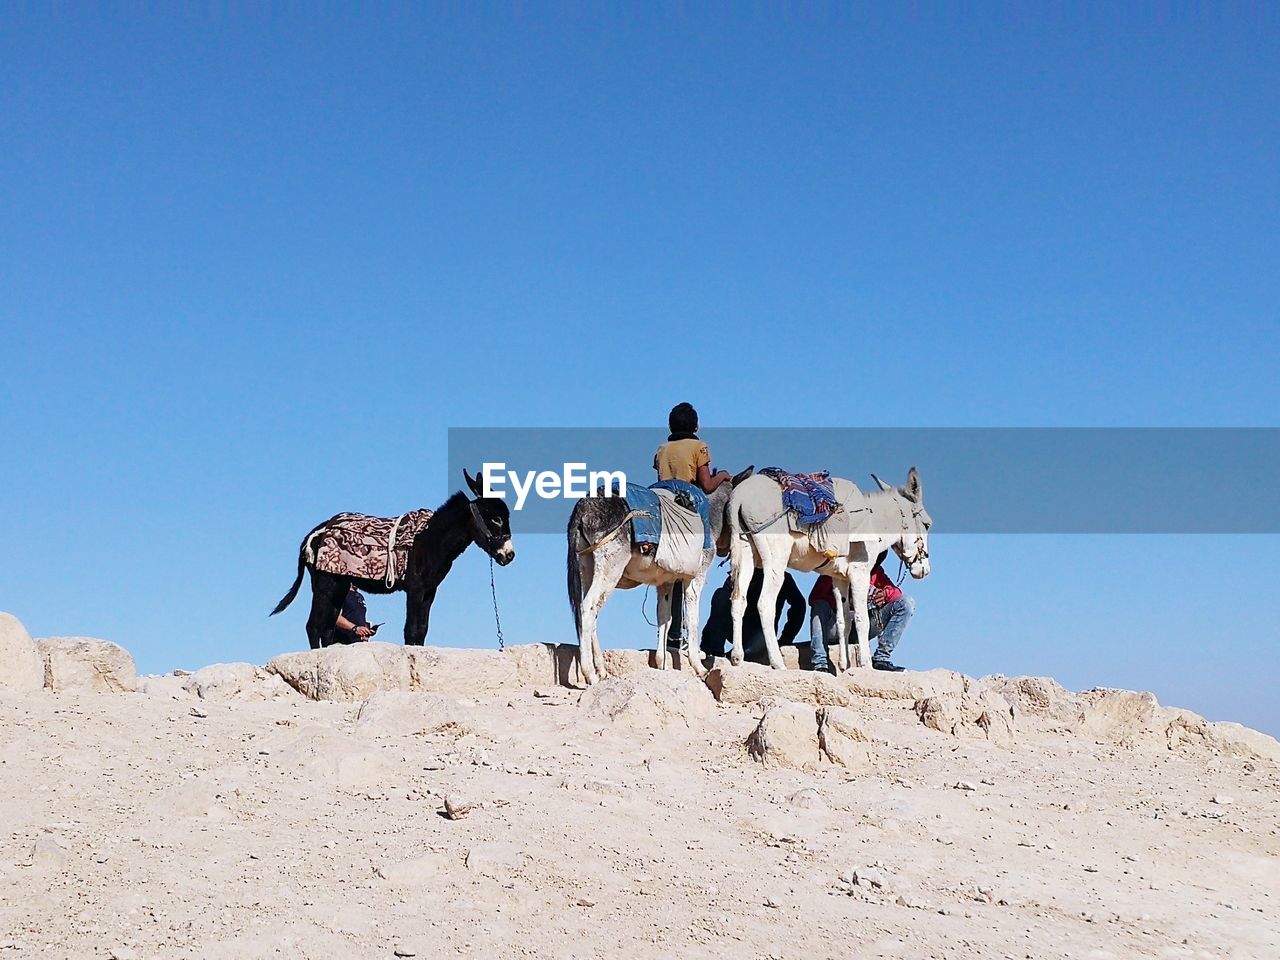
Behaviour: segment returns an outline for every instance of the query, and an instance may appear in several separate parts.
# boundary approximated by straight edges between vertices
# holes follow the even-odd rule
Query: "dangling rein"
[[[627,513],[625,517],[600,540],[577,551],[578,555],[582,555],[593,552],[597,549],[613,540],[626,526],[634,517],[651,516],[647,511],[632,509]]]

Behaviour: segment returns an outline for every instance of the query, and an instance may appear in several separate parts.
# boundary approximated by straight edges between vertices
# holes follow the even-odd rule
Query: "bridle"
[[[903,497],[899,495],[893,498],[900,512],[902,535],[899,541],[897,552],[900,560],[905,566],[910,566],[928,559],[929,555],[925,539],[917,533],[914,539],[915,552],[910,559],[905,556],[901,546],[907,540],[912,528],[903,505]],[[911,513],[912,519],[918,522],[923,509],[919,504],[914,503]]]
[[[475,500],[469,500],[468,504],[472,519],[472,537],[474,542],[491,557],[499,551],[507,542],[510,538],[503,534],[493,534],[479,509]]]

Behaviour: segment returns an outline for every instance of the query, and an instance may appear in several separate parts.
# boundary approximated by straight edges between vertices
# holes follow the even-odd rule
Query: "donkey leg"
[[[347,582],[330,574],[312,571],[312,605],[306,628],[310,647],[314,649],[330,645],[333,641],[333,631],[341,610],[341,604],[347,590]]]
[[[869,626],[868,595],[870,583],[870,571],[857,568],[850,571],[849,598],[857,644],[857,666],[861,668],[871,668],[871,659],[869,641]]]
[[[732,568],[731,575],[733,586],[731,597],[732,631],[732,647],[729,658],[732,665],[740,665],[744,660],[743,637],[743,621],[748,603],[747,596],[749,587],[755,568],[749,546],[736,556]]]
[[[604,578],[596,576],[584,596],[581,609],[581,633],[579,639],[579,666],[584,684],[591,685],[597,682],[598,621],[600,612],[609,592],[604,586]]]
[[[406,616],[404,632],[404,641],[406,645],[423,646],[428,632],[430,610],[436,594],[436,585],[420,584],[410,584],[406,590]]]
[[[684,599],[683,621],[686,625],[685,632],[686,636],[681,649],[682,657],[691,665],[696,676],[704,680],[708,672],[703,663],[702,651],[700,645],[700,596],[706,580],[705,569],[702,574],[690,582],[686,587]]]
[[[655,651],[658,670],[667,670],[669,666],[668,634],[671,623],[673,584],[663,584],[656,587],[657,601],[657,645]]]
[[[849,647],[849,631],[850,623],[849,616],[848,583],[833,583],[833,593],[836,605],[835,616],[837,635],[839,671],[844,672],[850,668]]]
[[[762,630],[770,666],[776,670],[786,669],[782,658],[777,638],[775,620],[777,605],[777,598],[784,576],[784,570],[780,568],[766,568],[761,591],[757,604],[757,610],[760,616]]]

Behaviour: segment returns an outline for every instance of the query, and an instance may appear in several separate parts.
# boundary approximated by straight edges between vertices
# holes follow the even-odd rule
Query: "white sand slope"
[[[949,673],[829,677],[722,667],[707,688],[686,674],[649,672],[641,655],[615,654],[615,668],[637,671],[587,692],[555,684],[555,667],[542,647],[497,654],[375,645],[277,660],[275,670],[227,664],[189,676],[138,679],[136,692],[0,689],[0,960],[10,957],[672,957],[1273,958],[1280,955],[1280,745],[1264,735],[1160,707],[1148,694],[1072,694],[1043,679],[974,681]],[[314,702],[296,691],[280,673],[297,681],[346,699]]]

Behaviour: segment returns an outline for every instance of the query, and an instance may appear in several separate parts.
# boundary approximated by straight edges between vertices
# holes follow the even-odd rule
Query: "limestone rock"
[[[404,691],[383,691],[374,694],[361,706],[355,726],[359,732],[376,737],[420,736],[437,733],[448,733],[459,737],[472,731],[458,702],[439,694]]]
[[[1078,735],[1108,742],[1132,744],[1149,732],[1158,704],[1153,694],[1111,689],[1096,689],[1080,695],[1085,706],[1083,718],[1072,728],[1072,732]]]
[[[234,663],[215,664],[201,668],[183,679],[182,686],[185,691],[205,700],[222,701],[264,700],[296,695],[294,690],[284,682],[280,676],[256,665],[238,662]]]
[[[63,872],[67,865],[67,852],[53,837],[43,836],[36,840],[30,849],[24,865],[41,874],[54,874]]]
[[[724,660],[717,660],[705,682],[719,702],[735,704],[753,704],[769,696],[797,703],[850,706],[857,701],[845,684],[826,673],[794,670],[774,670],[766,666],[748,663],[735,667]]]
[[[1176,752],[1184,753],[1202,751],[1280,763],[1280,742],[1266,734],[1232,722],[1212,722],[1190,711],[1178,709],[1156,708],[1151,727],[1153,740]]]
[[[635,649],[611,649],[603,651],[605,666],[610,676],[619,677],[658,668],[657,650]],[[675,670],[692,674],[692,668],[686,664],[678,650],[669,649],[669,667]]]
[[[826,804],[817,790],[810,788],[803,788],[790,796],[787,802],[789,807],[796,809],[811,810],[826,809]]]
[[[136,666],[132,656],[123,648],[113,642],[83,637],[52,637],[36,640],[36,648],[43,662],[43,686],[53,692],[64,693],[93,692],[97,693],[134,692],[137,680]]]
[[[665,729],[687,728],[715,714],[715,703],[706,686],[693,675],[674,671],[649,670],[619,677],[613,677],[591,686],[581,695],[580,706],[585,714],[623,724],[635,729],[654,731]]]
[[[861,769],[871,765],[869,739],[860,727],[857,715],[850,709],[838,706],[826,706],[817,709],[818,745],[822,756],[833,763],[852,769]]]
[[[1083,719],[1084,707],[1079,696],[1067,690],[1050,677],[1007,677],[996,675],[978,680],[974,685],[1000,695],[1019,713],[1053,720],[1065,723],[1076,723]]]
[[[889,699],[917,700],[948,695],[958,696],[965,693],[971,681],[963,675],[949,670],[912,671],[892,672],[858,668],[842,673],[837,681],[856,696]]]
[[[378,691],[401,690],[440,692],[463,696],[480,696],[508,690],[521,689],[536,682],[531,675],[540,672],[535,660],[548,654],[528,650],[511,655],[495,650],[402,646],[376,641],[284,654],[271,660],[266,669],[282,677],[289,685],[313,700],[364,701]]]
[[[398,676],[387,677],[374,653],[375,646],[390,646],[371,643],[338,646],[278,656],[267,663],[267,669],[278,675],[288,684],[311,700],[363,701],[382,689],[407,689],[407,683],[401,683]]]
[[[915,710],[922,723],[927,727],[949,735],[954,735],[963,722],[959,699],[955,697],[928,697],[916,701]]]
[[[152,697],[179,699],[189,696],[184,684],[186,678],[172,675],[144,675],[137,678],[135,692]]]
[[[1015,741],[1015,709],[1009,705],[1005,699],[990,691],[984,691],[970,698],[971,710],[979,711],[973,723],[985,736],[988,741],[1003,747],[1012,747]]]
[[[475,805],[472,801],[458,794],[450,794],[445,797],[444,804],[444,812],[449,820],[459,820],[465,817],[474,809]]]
[[[963,738],[985,739],[1003,747],[1011,747],[1015,740],[1015,711],[1003,697],[987,689],[979,689],[975,693],[960,695],[944,695],[924,698],[916,702],[915,710],[922,723],[927,727],[952,736]]]
[[[819,760],[817,719],[813,705],[774,700],[767,701],[764,715],[746,741],[749,754],[766,767],[779,768],[804,768],[816,765]]]
[[[35,644],[20,621],[11,614],[0,612],[0,691],[27,692],[37,691],[43,688],[45,669]]]

